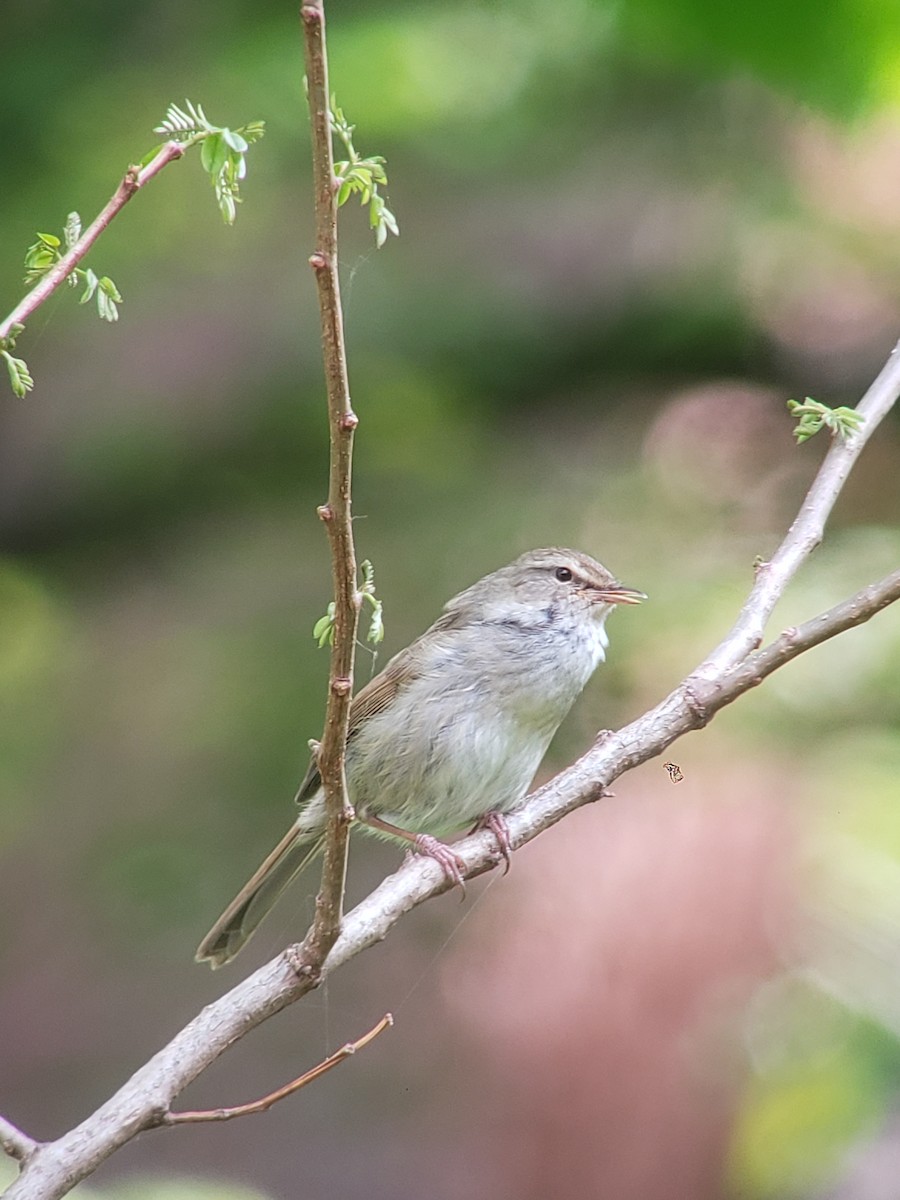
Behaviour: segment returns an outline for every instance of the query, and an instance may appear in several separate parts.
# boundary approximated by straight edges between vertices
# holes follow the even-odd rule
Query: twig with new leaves
[[[399,237],[399,227],[395,216],[387,207],[378,186],[386,186],[385,158],[376,155],[364,157],[357,152],[353,143],[354,126],[349,124],[342,110],[332,96],[330,115],[331,132],[343,143],[349,158],[334,163],[334,172],[337,183],[337,203],[340,208],[354,193],[359,196],[361,205],[369,207],[369,223],[375,234],[377,248],[381,248],[387,240],[388,232]]]
[[[25,283],[34,285],[24,298],[0,324],[0,355],[6,363],[13,392],[22,399],[35,385],[26,361],[11,354],[28,318],[65,282],[74,287],[84,281],[83,305],[96,296],[100,318],[116,322],[122,297],[111,278],[77,266],[125,204],[169,163],[181,158],[191,146],[201,145],[201,161],[212,182],[223,219],[232,225],[240,199],[238,186],[246,174],[246,154],[250,145],[264,135],[264,122],[256,121],[235,130],[211,125],[201,107],[186,100],[186,110],[170,104],[163,122],[154,132],[170,134],[169,140],[149,151],[139,163],[129,167],[108,203],[83,233],[79,213],[68,214],[62,236],[38,232],[36,242],[27,250]]]

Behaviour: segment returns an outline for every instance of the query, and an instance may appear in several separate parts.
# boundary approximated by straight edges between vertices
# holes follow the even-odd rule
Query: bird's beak
[[[611,604],[619,604],[636,605],[647,599],[647,595],[640,591],[617,584],[607,587],[595,589],[595,596],[599,601]]]

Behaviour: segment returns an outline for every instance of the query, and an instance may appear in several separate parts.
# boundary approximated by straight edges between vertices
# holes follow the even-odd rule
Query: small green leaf
[[[228,148],[220,134],[215,133],[204,139],[201,145],[201,164],[208,174],[215,176],[220,172],[228,157]]]
[[[254,143],[262,138],[265,133],[265,121],[255,121],[241,127],[237,132],[243,136],[249,145]]]
[[[334,601],[330,601],[326,613],[326,614],[318,619],[313,628],[313,636],[321,649],[327,644],[333,644],[334,636],[334,627],[335,605]]]
[[[105,276],[98,280],[97,301],[100,318],[112,323],[118,320],[119,316],[117,304],[122,302],[122,298],[112,280]]]
[[[39,280],[60,258],[59,246],[61,241],[53,235],[38,233],[36,242],[27,249],[25,259],[25,284],[31,284]]]
[[[64,229],[64,236],[67,250],[71,250],[73,246],[78,240],[81,235],[82,227],[80,215],[76,212],[72,212],[68,214]]]
[[[388,184],[384,156],[374,155],[364,158],[357,153],[352,140],[355,127],[349,124],[341,108],[337,105],[336,98],[332,95],[330,109],[330,126],[332,135],[341,140],[349,155],[349,160],[336,162],[334,169],[339,185],[336,198],[336,207],[342,207],[353,193],[358,195],[362,206],[369,208],[369,226],[374,231],[377,248],[383,247],[389,232],[399,236],[399,228],[396,219],[384,207],[384,202],[378,190],[379,186]]]
[[[233,150],[239,154],[243,155],[248,149],[248,142],[240,134],[227,128],[223,128],[221,132],[222,140]]]
[[[383,606],[381,601],[371,597],[372,605],[372,611],[367,636],[367,640],[377,645],[381,643],[384,637],[383,614]]]
[[[92,298],[97,288],[99,282],[98,278],[92,270],[89,268],[84,271],[85,286],[85,290],[79,301],[80,304],[87,304]]]
[[[153,160],[162,148],[165,143],[158,143],[138,161],[137,165],[139,168],[147,165]]]
[[[108,276],[100,277],[99,284],[100,288],[116,303],[123,303],[122,297],[113,281]]]
[[[374,569],[370,560],[364,560],[360,567],[363,579],[360,589],[364,602],[370,606],[371,613],[368,631],[366,636],[368,641],[378,645],[383,639],[384,635],[382,602],[375,597],[375,590]]]
[[[110,322],[114,322],[118,320],[118,310],[115,304],[107,294],[102,290],[98,290],[96,294],[97,298],[98,313],[101,319]]]
[[[34,383],[25,361],[14,357],[3,349],[0,353],[6,362],[12,389],[15,395],[20,398],[24,398],[29,390],[33,389]]]

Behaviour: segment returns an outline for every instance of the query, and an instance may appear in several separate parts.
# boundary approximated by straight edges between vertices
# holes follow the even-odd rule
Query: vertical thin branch
[[[334,177],[323,0],[310,0],[301,7],[304,36],[312,142],[316,224],[316,248],[309,260],[316,277],[320,311],[330,437],[329,499],[317,510],[328,531],[331,547],[335,610],[328,700],[324,731],[317,755],[327,809],[328,825],[321,886],[316,906],[316,919],[304,945],[303,969],[316,974],[340,931],[351,812],[347,795],[344,760],[353,677],[354,650],[361,597],[356,586],[357,574],[351,515],[351,480],[353,435],[357,420],[350,403],[338,274],[337,245],[337,183]]]

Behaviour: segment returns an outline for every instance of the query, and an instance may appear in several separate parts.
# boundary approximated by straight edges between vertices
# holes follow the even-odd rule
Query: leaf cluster
[[[0,340],[0,355],[6,363],[13,392],[18,398],[24,398],[29,390],[33,390],[34,382],[25,360],[13,356],[9,351],[14,348],[16,339],[25,327],[20,324],[12,325],[9,336],[5,339]]]
[[[28,286],[37,282],[64,257],[61,248],[64,242],[66,252],[70,252],[81,236],[81,220],[78,212],[70,212],[67,218],[62,239],[52,234],[38,232],[36,243],[29,247],[25,257],[26,271],[24,281]],[[86,286],[79,303],[85,304],[95,297],[100,318],[110,322],[118,321],[118,304],[122,303],[122,297],[117,287],[109,276],[98,277],[94,271],[75,267],[67,277],[66,283],[75,289],[82,281]]]
[[[799,421],[793,432],[798,444],[804,442],[826,427],[835,435],[846,438],[860,429],[864,418],[854,409],[842,406],[834,409],[807,396],[803,403],[792,399],[787,401],[787,406],[792,415],[799,417]]]
[[[239,184],[246,174],[246,156],[249,146],[264,135],[264,121],[254,121],[235,130],[215,126],[208,120],[201,106],[185,100],[186,109],[170,103],[164,120],[156,129],[184,147],[201,144],[201,164],[211,178],[220,210],[226,223],[233,224],[240,199]],[[25,258],[25,285],[33,287],[38,284],[73,250],[80,249],[75,258],[82,258],[93,238],[82,239],[82,223],[78,212],[70,212],[61,235],[38,232],[36,242],[28,248]],[[112,323],[118,320],[118,305],[122,303],[122,296],[110,276],[98,276],[93,270],[74,266],[55,280],[52,287],[28,306],[32,293],[15,312],[28,308],[29,315],[64,280],[72,288],[84,283],[80,304],[86,304],[95,298],[100,318]],[[25,325],[15,322],[5,338],[0,338],[0,356],[5,360],[14,393],[22,399],[33,387],[34,382],[26,363],[10,353]],[[146,166],[155,158],[161,148],[158,144],[141,160],[140,167]],[[137,174],[137,168],[131,167],[128,174]]]
[[[377,249],[385,244],[389,232],[399,237],[399,227],[395,216],[387,207],[378,186],[386,187],[388,182],[385,170],[385,159],[378,155],[363,157],[356,150],[353,144],[354,126],[350,124],[332,95],[330,113],[331,132],[344,144],[349,159],[334,162],[335,177],[338,185],[337,202],[340,208],[353,194],[359,195],[361,206],[369,206],[369,226],[374,230]]]
[[[366,640],[374,645],[378,645],[384,638],[383,613],[383,604],[375,595],[374,569],[370,560],[364,560],[361,565],[362,582],[358,587],[362,600],[370,609],[370,617]],[[326,645],[333,645],[335,624],[335,604],[332,600],[328,605],[325,614],[316,621],[313,630],[313,636],[320,648]]]
[[[241,201],[238,185],[246,177],[247,167],[246,156],[249,146],[264,136],[265,126],[264,121],[255,121],[234,130],[213,125],[206,116],[201,105],[186,100],[184,109],[173,103],[168,106],[165,119],[153,131],[165,134],[186,147],[201,143],[201,164],[210,177],[221,214],[226,224],[233,224],[236,217],[237,206]],[[159,150],[158,145],[144,159],[142,165],[150,161]]]

